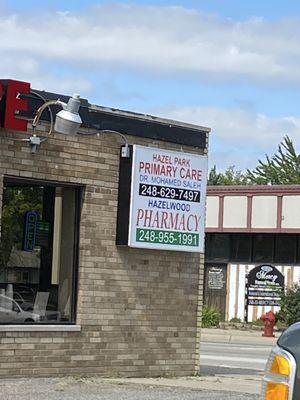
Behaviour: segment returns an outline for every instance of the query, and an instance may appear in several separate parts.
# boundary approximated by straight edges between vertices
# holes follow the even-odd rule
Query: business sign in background
[[[276,306],[280,306],[281,297],[284,290],[284,276],[276,267],[267,264],[263,264],[255,267],[249,273],[247,277],[246,290],[246,305]]]
[[[129,233],[129,246],[134,247],[181,251],[204,252],[205,204],[207,172],[207,156],[203,156],[148,147],[133,146],[133,157],[131,187],[131,199]]]

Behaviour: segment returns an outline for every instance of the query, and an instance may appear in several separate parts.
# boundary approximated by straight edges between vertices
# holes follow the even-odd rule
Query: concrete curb
[[[182,388],[197,390],[224,391],[240,393],[259,394],[261,390],[261,384],[262,380],[261,377],[253,376],[246,376],[230,375],[226,376],[220,375],[215,377],[194,377],[166,378],[122,378],[112,379],[108,378],[102,380],[104,381],[116,384],[137,384],[155,386],[164,386]]]
[[[275,332],[275,338],[263,337],[261,331],[250,331],[234,330],[218,329],[214,329],[202,328],[201,333],[201,342],[213,342],[217,343],[221,342],[226,343],[243,343],[258,344],[275,345],[278,339],[281,334],[280,332]]]

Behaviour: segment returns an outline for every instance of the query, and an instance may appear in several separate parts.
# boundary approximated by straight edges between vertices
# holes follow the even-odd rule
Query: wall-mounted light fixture
[[[56,120],[54,125],[54,129],[58,132],[66,134],[76,134],[82,122],[81,118],[78,112],[80,105],[80,98],[79,94],[74,94],[69,100],[67,104],[59,100],[53,100],[45,102],[37,111],[36,115],[32,123],[33,129],[35,129],[38,124],[43,111],[51,105],[58,105],[64,109],[56,114]],[[51,132],[53,128],[51,125]]]
[[[40,120],[42,114],[45,109],[48,108],[50,115],[50,128],[48,133],[48,137],[52,133],[53,129],[53,116],[52,111],[50,107],[52,105],[59,105],[64,109],[57,113],[55,122],[54,127],[55,131],[65,134],[76,134],[78,130],[82,123],[81,117],[78,112],[80,105],[80,94],[75,94],[69,99],[68,103],[65,103],[60,100],[54,100],[46,101],[37,111],[34,119],[32,123],[33,130],[34,134],[28,140],[32,153],[35,153],[38,145],[39,145],[48,138],[40,138],[35,134],[35,130]]]
[[[87,136],[103,134],[107,133],[111,134],[115,134],[119,136],[124,140],[125,144],[121,152],[121,157],[126,158],[130,157],[130,149],[125,136],[120,132],[112,130],[102,130],[90,133],[81,133],[78,131],[82,123],[79,113],[80,103],[80,98],[79,94],[74,94],[69,100],[67,104],[59,100],[55,100],[45,101],[43,105],[37,110],[35,117],[32,124],[34,134],[27,140],[31,148],[31,152],[35,153],[38,145],[39,145],[48,138],[40,138],[35,134],[35,130],[40,120],[42,114],[45,109],[48,108],[50,115],[50,128],[48,133],[48,137],[52,133],[53,129],[57,132],[70,135],[79,134],[83,136]],[[50,107],[52,105],[60,105],[63,109],[56,114],[55,124],[53,121],[54,120],[52,111]]]
[[[44,97],[43,92],[35,91],[30,88],[30,83],[7,79],[9,80],[0,79],[0,130],[3,128],[7,130],[24,132],[28,132],[28,118],[32,118],[31,117],[35,102],[31,102],[31,108],[29,111],[29,99],[33,96],[38,98],[42,101],[42,105],[38,108],[32,123],[33,132],[30,137],[14,137],[13,140],[29,144],[31,153],[35,153],[40,145],[49,138],[54,129],[58,132],[65,134],[72,135],[76,134],[87,135],[115,134],[123,139],[125,146],[122,146],[121,157],[126,158],[130,157],[130,148],[125,135],[122,133],[112,129],[101,129],[102,121],[97,118],[97,123],[91,122],[90,115],[87,116],[88,120],[84,121],[87,126],[96,128],[93,131],[79,130],[82,122],[79,112],[81,104],[86,106],[87,100],[80,100],[79,94],[74,94],[66,103],[58,99],[49,101]],[[50,120],[50,124],[48,134],[39,137],[36,133],[37,126],[45,109],[48,109]],[[63,109],[54,116],[52,106],[59,106]],[[107,125],[107,121],[104,116],[103,125]],[[90,110],[92,115],[96,113],[92,110]],[[126,120],[123,127],[127,126]]]

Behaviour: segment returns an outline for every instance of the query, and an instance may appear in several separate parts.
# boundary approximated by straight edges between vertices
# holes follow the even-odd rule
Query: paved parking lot
[[[206,400],[257,400],[258,396],[254,394],[248,394],[218,391],[206,390],[184,387],[165,386],[146,384],[141,384],[125,383],[122,381],[112,383],[99,378],[91,378],[87,379],[77,378],[45,378],[27,379],[22,378],[18,379],[0,379],[0,400],[34,400],[38,399],[49,400],[139,400]]]

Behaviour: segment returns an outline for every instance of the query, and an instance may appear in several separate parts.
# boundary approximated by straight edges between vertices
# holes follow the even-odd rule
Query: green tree
[[[292,140],[286,135],[283,140],[279,145],[278,150],[274,155],[270,157],[267,154],[265,161],[258,160],[258,165],[253,171],[247,170],[247,177],[250,183],[259,185],[266,184],[276,185],[281,184],[300,184],[300,155],[296,153]]]
[[[5,273],[12,249],[13,245],[20,249],[22,248],[23,229],[25,212],[32,210],[42,213],[42,203],[43,189],[38,187],[9,187],[9,186],[4,189],[1,228],[0,253],[0,275]]]
[[[277,316],[279,321],[284,322],[287,326],[295,322],[300,321],[300,285],[295,285],[289,289],[282,295],[280,303],[281,308]]]
[[[210,171],[208,177],[208,185],[245,185],[249,182],[248,181],[247,177],[240,171],[239,170],[235,170],[235,166],[232,166],[228,167],[224,173],[219,172],[218,174],[217,169],[215,164]]]

